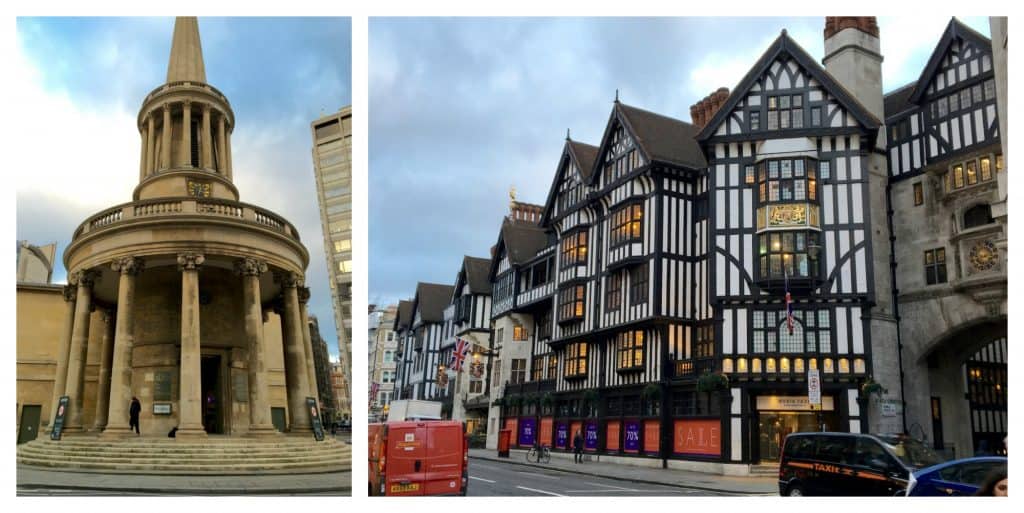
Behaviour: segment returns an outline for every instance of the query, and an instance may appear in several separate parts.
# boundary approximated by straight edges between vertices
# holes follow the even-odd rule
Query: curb
[[[27,490],[35,490],[56,489],[98,492],[123,492],[127,493],[140,492],[174,495],[269,495],[302,494],[330,492],[344,492],[344,496],[351,496],[351,487],[310,488],[254,489],[241,488],[209,489],[170,489],[146,487],[138,488],[110,487],[93,487],[70,485],[60,485],[29,483],[18,483],[17,488]]]
[[[35,471],[48,472],[96,474],[134,475],[147,476],[205,476],[246,477],[270,475],[317,475],[339,473],[337,474],[351,473],[351,468],[311,468],[303,469],[299,472],[290,471],[286,469],[282,470],[270,470],[243,472],[237,471],[178,471],[170,470],[166,471],[105,469],[46,466],[31,465],[19,462],[17,467]]]
[[[545,467],[530,463],[513,461],[489,457],[473,456],[471,454],[468,458],[486,461],[490,461],[534,468],[541,468],[549,470],[567,473],[585,475],[595,477],[608,478],[639,483],[673,487],[685,489],[691,489],[738,495],[752,495],[765,496],[770,495],[774,497],[775,493],[770,493],[754,491],[742,491],[732,490],[695,485],[688,485],[644,479],[632,477],[625,477],[611,476],[594,472],[570,470],[554,467]]]

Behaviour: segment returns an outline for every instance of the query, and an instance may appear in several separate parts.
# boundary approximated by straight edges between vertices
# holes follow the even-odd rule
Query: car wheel
[[[794,497],[805,496],[803,488],[799,485],[792,485],[787,491],[787,496]]]

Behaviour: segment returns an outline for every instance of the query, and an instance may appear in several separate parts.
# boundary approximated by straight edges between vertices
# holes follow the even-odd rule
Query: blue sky
[[[618,88],[622,102],[689,122],[689,107],[720,86],[733,88],[784,27],[819,63],[823,53],[824,18],[371,18],[369,24],[369,302],[390,304],[413,295],[417,280],[453,284],[463,254],[487,257],[508,206],[508,188],[515,185],[518,201],[544,203],[569,128],[575,140],[598,145]],[[902,18],[879,18],[884,88],[886,93],[917,79],[951,17],[919,15]],[[988,18],[959,18],[986,36],[989,32]]]
[[[19,161],[42,163],[34,173],[19,173],[17,180],[17,238],[37,244],[58,243],[58,262],[74,230],[85,217],[104,208],[131,200],[131,193],[138,180],[139,138],[134,121],[144,96],[165,81],[174,18],[19,18],[17,22],[16,103],[24,134],[34,134],[7,148]],[[306,283],[313,290],[309,311],[320,319],[321,333],[335,357],[337,348],[312,167],[309,124],[323,113],[333,112],[351,103],[351,26],[349,18],[199,18],[199,25],[208,82],[226,94],[237,117],[232,141],[234,180],[243,201],[266,207],[289,219],[298,229],[311,257]],[[67,273],[60,264],[54,274],[54,282],[65,282]],[[40,140],[39,133],[52,134],[54,139]],[[53,151],[55,139],[61,151]]]

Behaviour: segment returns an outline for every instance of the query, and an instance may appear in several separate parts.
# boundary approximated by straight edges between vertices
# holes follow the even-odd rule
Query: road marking
[[[588,482],[584,481],[585,484],[589,484],[590,485],[604,487],[614,489],[623,490],[636,491],[633,489],[609,485],[598,483],[592,482]]]
[[[531,488],[520,486],[515,487],[523,490],[530,491],[549,495],[563,497],[567,497],[564,495],[548,491]]]
[[[469,476],[470,479],[473,479],[486,482],[489,483],[496,483],[496,481],[482,478],[473,476]]]
[[[562,479],[558,476],[554,476],[536,473],[532,472],[520,471],[516,471],[517,473],[522,474],[530,475],[549,479],[559,480]]]

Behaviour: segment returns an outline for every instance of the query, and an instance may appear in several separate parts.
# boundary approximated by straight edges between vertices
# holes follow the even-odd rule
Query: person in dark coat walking
[[[137,435],[141,434],[140,433],[139,428],[139,417],[141,410],[141,404],[138,398],[133,396],[131,402],[129,413],[130,413],[130,417],[129,426],[131,430],[133,427]]]
[[[580,430],[578,430],[573,438],[574,458],[574,463],[581,463],[583,460],[583,454],[584,440]]]

